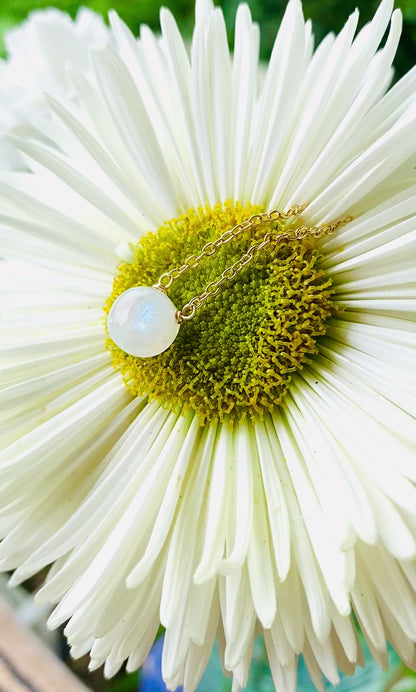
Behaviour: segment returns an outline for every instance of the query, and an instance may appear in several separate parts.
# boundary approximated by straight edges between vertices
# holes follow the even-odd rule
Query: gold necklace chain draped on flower
[[[194,297],[175,313],[178,323],[191,319],[206,300],[216,295],[224,284],[232,280],[246,265],[250,263],[254,256],[272,242],[276,245],[289,241],[301,240],[306,237],[317,239],[323,236],[332,234],[338,227],[351,221],[352,217],[348,217],[341,220],[318,226],[309,227],[304,225],[291,230],[287,229],[280,233],[271,231],[265,234],[262,240],[250,247],[236,262],[225,269],[219,278],[209,283],[201,294]],[[285,211],[274,210],[267,212],[253,215],[248,219],[227,230],[218,238],[204,245],[199,255],[190,255],[182,265],[162,274],[154,287],[166,293],[167,289],[171,286],[174,280],[190,269],[196,268],[203,258],[214,255],[221,247],[238,237],[244,231],[267,223],[283,221],[302,214],[308,204],[294,206]]]

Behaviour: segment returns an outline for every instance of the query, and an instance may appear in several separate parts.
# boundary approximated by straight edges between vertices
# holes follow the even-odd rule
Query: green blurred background
[[[24,19],[30,10],[47,7],[52,5],[71,14],[74,18],[80,3],[106,16],[109,9],[114,8],[136,34],[141,23],[145,23],[157,30],[159,6],[163,4],[173,11],[184,35],[190,36],[193,24],[194,4],[193,0],[166,0],[162,2],[155,0],[92,0],[82,3],[72,0],[57,0],[53,3],[49,0],[3,0],[0,7],[0,37],[10,27]],[[361,25],[370,19],[379,4],[379,0],[303,0],[305,16],[312,19],[317,43],[329,31],[339,32],[347,17],[358,5]],[[395,6],[401,8],[404,18],[404,25],[401,43],[395,62],[397,76],[401,76],[416,63],[416,0],[395,0]],[[262,36],[261,53],[264,60],[269,56],[278,24],[287,4],[287,0],[248,0],[254,19],[260,23]],[[222,7],[227,21],[231,45],[233,37],[233,21],[238,0],[217,0],[216,4]],[[1,43],[2,56],[5,50]]]

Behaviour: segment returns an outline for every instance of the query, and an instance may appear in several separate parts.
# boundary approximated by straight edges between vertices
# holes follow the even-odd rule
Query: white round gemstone
[[[126,290],[114,302],[108,315],[108,331],[109,335],[116,345],[130,355],[144,358],[157,355],[168,349],[177,336],[180,326],[176,319],[176,307],[166,294],[156,288],[145,286],[139,286]]]

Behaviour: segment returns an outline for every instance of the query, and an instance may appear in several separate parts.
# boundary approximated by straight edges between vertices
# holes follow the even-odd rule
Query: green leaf
[[[138,689],[139,675],[138,671],[133,673],[125,673],[111,681],[108,688],[107,687],[107,692],[137,692]]]

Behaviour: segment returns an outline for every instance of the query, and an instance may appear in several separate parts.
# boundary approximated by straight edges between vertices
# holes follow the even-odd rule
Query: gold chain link
[[[292,230],[285,230],[279,233],[273,232],[266,233],[262,240],[252,246],[232,265],[225,269],[219,278],[209,283],[201,294],[191,299],[182,309],[177,311],[176,316],[179,323],[192,318],[200,307],[207,299],[216,295],[224,284],[232,280],[253,258],[257,254],[271,243],[277,245],[287,241],[300,240],[308,236],[316,239],[332,233],[340,226],[350,221],[353,217],[347,217],[342,220],[329,223],[319,227],[312,227],[302,226]],[[161,275],[158,282],[154,287],[165,292],[179,276],[188,270],[197,267],[203,258],[213,255],[224,245],[233,240],[246,230],[272,222],[276,222],[275,231],[279,228],[279,223],[293,217],[298,216],[306,209],[307,204],[293,206],[285,212],[276,210],[253,215],[248,219],[226,231],[217,239],[204,245],[199,255],[192,255],[187,258],[184,264]]]

